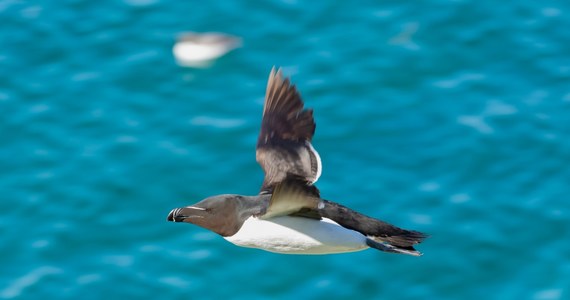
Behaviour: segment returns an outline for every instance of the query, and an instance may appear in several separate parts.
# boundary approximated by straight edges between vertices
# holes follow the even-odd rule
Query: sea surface
[[[172,0],[56,1],[0,0],[0,299],[566,299],[570,299],[570,1],[359,1],[176,1]],[[254,158],[267,77],[272,66],[281,66],[301,92],[307,107],[314,108],[317,130],[313,142],[323,161],[323,173],[317,184],[323,197],[402,227],[428,233],[432,236],[418,247],[423,257],[388,254],[372,250],[340,255],[290,256],[237,247],[198,226],[166,222],[170,209],[192,204],[208,196],[222,193],[257,194],[264,174]],[[177,36],[184,31],[223,32],[241,37],[244,45],[206,68],[195,69],[178,66],[171,51]]]

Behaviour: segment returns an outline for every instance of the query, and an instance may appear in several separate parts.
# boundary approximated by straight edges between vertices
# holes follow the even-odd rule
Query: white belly
[[[250,217],[245,222],[237,233],[225,239],[238,246],[256,248],[262,249],[267,251],[288,254],[323,254],[349,252],[362,250],[368,248],[365,236],[355,231],[344,228],[333,221],[329,219],[318,220],[300,217],[283,216],[266,220]]]

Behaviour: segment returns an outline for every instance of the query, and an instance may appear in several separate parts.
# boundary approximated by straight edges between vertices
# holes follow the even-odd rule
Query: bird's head
[[[167,220],[174,222],[184,222],[194,224],[210,230],[224,236],[230,236],[236,233],[241,226],[243,220],[239,220],[238,208],[240,200],[245,197],[238,195],[227,194],[209,197],[193,205],[174,209],[168,215]]]

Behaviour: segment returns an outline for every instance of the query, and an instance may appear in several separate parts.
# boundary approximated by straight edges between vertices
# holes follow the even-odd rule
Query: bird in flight
[[[321,174],[322,166],[320,156],[311,144],[316,126],[311,109],[305,109],[300,94],[288,78],[284,78],[281,71],[272,68],[267,86],[261,126],[256,148],[256,159],[264,171],[265,175],[259,194],[252,196],[226,194],[209,197],[193,205],[173,209],[167,217],[167,221],[191,223],[202,227],[218,234],[228,241],[238,246],[262,249],[267,251],[285,254],[326,254],[350,252],[372,248],[387,252],[418,256],[422,254],[413,247],[425,239],[426,235],[417,231],[405,230],[380,220],[362,214],[340,204],[320,198],[320,193],[315,184]]]

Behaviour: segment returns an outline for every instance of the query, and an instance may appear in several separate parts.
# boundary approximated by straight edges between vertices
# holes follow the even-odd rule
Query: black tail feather
[[[409,247],[413,249],[412,245],[419,244],[429,236],[425,234],[417,231],[406,230],[398,228],[398,232],[393,235],[385,234],[378,236],[373,236],[373,239],[378,240],[389,243],[393,245],[401,248],[405,248]]]
[[[382,237],[382,236],[377,237],[373,236],[367,238],[371,240],[380,244],[390,247],[393,251],[387,251],[392,252],[412,255],[421,257],[422,253],[416,250],[413,245],[421,243],[424,239],[428,237],[426,234],[416,231],[411,231],[402,229],[402,231],[399,235],[389,236]],[[379,248],[374,247],[369,245],[369,246],[377,249]],[[378,250],[386,251],[382,249]]]

